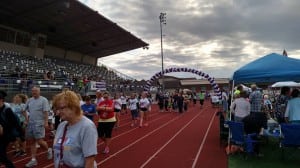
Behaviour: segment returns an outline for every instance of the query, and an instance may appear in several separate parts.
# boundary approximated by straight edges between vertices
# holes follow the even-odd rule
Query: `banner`
[[[105,91],[106,89],[106,82],[102,81],[98,82],[94,81],[90,81],[90,88],[91,86],[90,90],[96,91],[97,90]]]

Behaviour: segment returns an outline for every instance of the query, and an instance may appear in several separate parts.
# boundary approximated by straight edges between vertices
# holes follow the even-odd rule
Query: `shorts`
[[[134,120],[138,118],[138,112],[135,108],[135,110],[131,110],[132,121],[133,120]]]
[[[104,137],[102,138],[111,138],[112,134],[112,131],[114,127],[115,122],[98,122],[98,127],[97,129],[98,133],[98,137],[100,138]]]
[[[30,138],[37,139],[41,139],[45,137],[45,129],[44,124],[38,123],[40,124],[34,123],[28,123],[28,125],[26,129],[26,139]]]
[[[127,109],[127,105],[126,104],[122,104],[121,107],[122,110],[126,110]]]
[[[146,108],[141,108],[139,109],[143,112],[147,112],[149,110]]]
[[[120,109],[116,109],[115,107],[114,112],[118,113],[122,110]]]

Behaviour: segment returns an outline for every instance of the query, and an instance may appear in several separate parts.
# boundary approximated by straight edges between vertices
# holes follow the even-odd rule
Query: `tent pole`
[[[232,83],[231,96],[231,101],[230,99],[232,105],[233,102],[234,92],[234,87],[235,83],[233,79]],[[229,120],[231,120],[231,115],[232,117],[230,109],[229,112]]]
[[[235,83],[233,79],[232,83],[231,96],[231,101],[230,99],[231,103],[232,105],[234,94],[234,87]],[[227,146],[229,149],[230,151],[230,145],[231,147],[230,141],[230,137],[231,131],[229,128],[228,137],[228,143],[227,141],[228,146]],[[231,112],[229,109],[229,121],[231,121],[231,115],[232,117]]]

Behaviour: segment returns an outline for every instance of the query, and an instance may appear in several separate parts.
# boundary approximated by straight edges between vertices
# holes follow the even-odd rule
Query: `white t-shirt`
[[[227,101],[228,100],[228,96],[227,96],[226,92],[222,92],[222,100]]]
[[[116,99],[114,99],[114,108],[117,109],[121,109],[121,107],[122,103],[120,98]]]
[[[129,109],[132,110],[136,110],[137,109],[137,105],[138,101],[136,98],[132,99],[130,97],[129,102]]]
[[[211,98],[212,103],[218,103],[219,101],[219,97],[215,95],[214,94]]]
[[[121,104],[126,104],[126,97],[125,96],[121,96],[120,98],[121,100]]]
[[[142,98],[139,100],[140,108],[148,108],[150,104],[149,100],[146,98]]]

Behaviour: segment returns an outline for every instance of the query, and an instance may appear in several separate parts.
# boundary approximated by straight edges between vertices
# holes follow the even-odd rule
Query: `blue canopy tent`
[[[300,81],[300,61],[299,59],[291,58],[278,54],[274,53],[267,55],[251,62],[243,66],[239,69],[234,72],[232,79],[232,92],[233,94],[234,87],[236,84],[247,83],[257,83],[268,82],[291,81]],[[230,114],[230,120],[231,118],[231,112]]]
[[[290,81],[300,81],[300,61],[299,59],[291,58],[274,53],[273,53],[253,61],[245,65],[239,69],[235,71],[232,78],[234,83],[236,84],[241,83],[254,83],[267,82]]]

